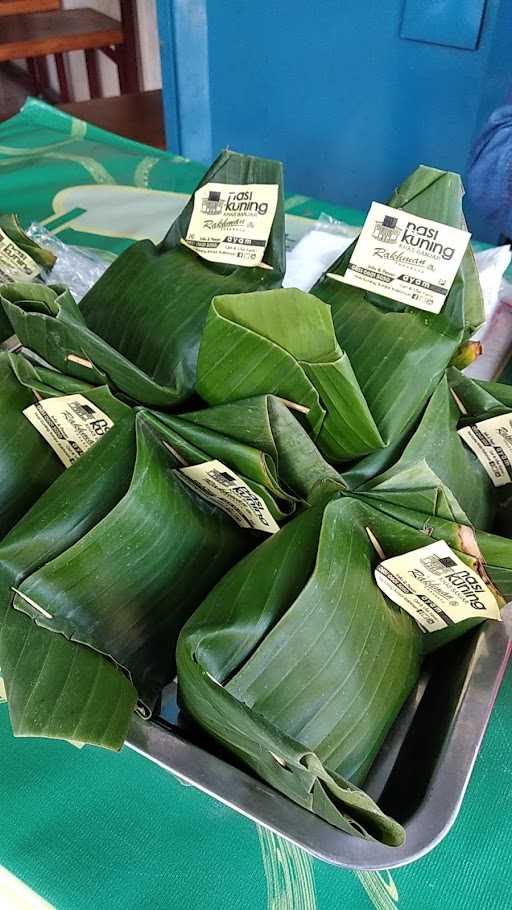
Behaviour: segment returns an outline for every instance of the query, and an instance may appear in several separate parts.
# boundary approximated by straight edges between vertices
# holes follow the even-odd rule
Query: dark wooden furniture
[[[94,98],[102,95],[97,63],[97,53],[102,52],[112,60],[118,68],[120,89],[121,93],[137,92],[139,88],[136,41],[136,21],[135,0],[121,0],[121,22],[91,8],[61,9],[12,15],[13,6],[30,0],[0,0],[0,63],[25,59],[37,94],[41,94],[49,100],[71,101],[71,97],[63,55],[69,51],[82,50],[85,54],[90,95]],[[60,98],[56,99],[50,89],[47,62],[47,56],[54,56],[56,64],[60,90]]]
[[[59,9],[61,5],[61,0],[0,0],[0,17],[10,15],[47,11]]]
[[[74,116],[122,136],[159,148],[166,148],[163,119],[162,92],[158,90],[113,97],[59,105],[60,109]]]

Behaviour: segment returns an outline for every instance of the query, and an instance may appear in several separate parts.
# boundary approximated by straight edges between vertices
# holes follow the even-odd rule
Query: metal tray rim
[[[424,801],[406,826],[407,841],[403,847],[393,848],[345,834],[296,804],[265,783],[187,740],[176,730],[157,721],[145,721],[135,717],[127,742],[128,746],[185,782],[208,794],[224,804],[300,847],[320,860],[345,868],[365,870],[392,869],[409,864],[432,850],[446,835],[456,820],[512,650],[512,604],[503,610],[503,623],[487,623],[477,636],[458,709]],[[447,798],[445,782],[449,775],[452,798]],[[472,732],[468,745],[468,729]]]

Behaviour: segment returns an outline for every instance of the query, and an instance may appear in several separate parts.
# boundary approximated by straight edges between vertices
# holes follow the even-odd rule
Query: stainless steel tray
[[[131,729],[128,745],[166,770],[244,815],[284,837],[318,858],[341,867],[371,870],[388,869],[408,864],[427,853],[443,839],[456,819],[512,648],[512,607],[512,603],[503,610],[503,623],[490,622],[429,658],[415,691],[400,713],[369,774],[365,787],[386,811],[401,821],[407,833],[405,846],[390,848],[345,834],[302,808],[238,766],[211,741],[207,743],[199,731],[179,711],[176,700],[176,685],[172,684],[164,692],[160,718],[149,722],[136,718]]]

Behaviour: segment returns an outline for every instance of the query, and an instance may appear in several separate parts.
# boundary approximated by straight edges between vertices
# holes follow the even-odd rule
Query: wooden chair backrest
[[[0,17],[26,13],[54,11],[61,8],[61,0],[0,0]]]

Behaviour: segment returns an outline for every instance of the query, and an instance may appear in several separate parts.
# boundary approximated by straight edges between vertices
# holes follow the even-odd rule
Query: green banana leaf
[[[512,550],[509,541],[489,531],[495,530],[497,509],[496,492],[484,469],[471,451],[464,445],[457,432],[462,417],[449,388],[456,382],[475,396],[471,381],[452,369],[442,379],[427,406],[417,428],[394,465],[372,480],[353,488],[354,472],[341,475],[352,490],[351,495],[406,525],[420,530],[433,540],[443,540],[489,584],[501,605],[512,598]],[[424,641],[427,651],[458,636],[461,632],[479,624],[479,620],[468,620],[460,624],[425,636]]]
[[[167,428],[166,439],[184,465],[194,465],[217,459],[236,472],[262,499],[276,521],[281,521],[294,512],[298,501],[311,504],[345,486],[337,471],[325,461],[303,428],[282,400],[268,394],[176,416],[158,414],[158,420]]]
[[[460,412],[450,392],[446,374],[439,383],[426,408],[417,428],[395,464],[373,479],[355,487],[356,492],[366,494],[431,515],[454,519],[464,524],[471,524],[483,530],[491,530],[494,522],[495,510],[495,499],[491,482],[479,462],[463,443],[457,432]],[[350,471],[343,475],[346,484],[353,488],[353,476]]]
[[[79,393],[83,394],[94,404],[108,415],[114,422],[129,409],[114,398],[106,387],[96,388],[45,368],[33,365],[23,357],[2,352],[0,356],[0,404],[1,424],[0,447],[0,539],[5,535],[35,501],[64,470],[64,466],[53,450],[23,414],[23,410],[41,399]]]
[[[0,213],[0,229],[21,249],[30,256],[39,265],[46,271],[50,271],[56,260],[55,254],[49,250],[42,247],[34,240],[27,235],[23,230],[16,215],[12,213]]]
[[[54,264],[56,258],[54,254],[41,246],[25,234],[15,214],[0,213],[0,229],[22,250],[30,256],[39,265],[48,272]],[[0,344],[12,335],[12,329],[9,321],[3,311],[0,311]]]
[[[459,412],[459,428],[477,423],[490,418],[504,415],[512,412],[512,388],[502,383],[479,381],[471,379],[452,367],[448,372],[450,386],[456,396],[463,413]],[[482,483],[495,506],[495,517],[493,529],[508,538],[512,537],[512,484],[495,487],[476,457],[466,446],[467,457],[475,462],[483,477]]]
[[[389,558],[430,543],[426,529],[415,527],[351,496],[333,498],[324,508],[313,508],[297,517],[234,567],[217,585],[182,630],[177,649],[178,676],[182,703],[196,721],[235,755],[239,761],[290,798],[342,830],[394,846],[402,843],[405,835],[398,821],[388,818],[361,787],[391,725],[418,680],[422,656],[464,633],[473,623],[461,623],[436,633],[423,633],[411,617],[386,598],[375,583],[373,572],[380,560],[369,537],[368,528]],[[476,567],[479,561],[461,549],[461,557],[469,566]],[[509,543],[506,556],[510,571],[512,547]]]
[[[197,391],[209,404],[217,404],[259,394],[271,393],[289,400],[307,410],[305,415],[312,437],[325,457],[333,461],[351,460],[384,445],[355,376],[348,357],[336,341],[329,307],[310,295],[296,289],[281,289],[259,294],[254,293],[217,297],[213,300],[201,340],[197,377]]]
[[[13,589],[19,589],[24,579],[68,549],[105,517],[129,488],[135,459],[134,412],[128,410],[114,428],[57,479],[37,501],[0,545],[0,665],[6,689],[13,732],[17,736],[49,736],[81,742],[86,741],[108,748],[119,748],[125,737],[137,700],[137,693],[125,674],[106,658],[78,643],[40,627],[26,615],[12,608]]]
[[[198,186],[212,181],[229,184],[277,184],[279,188],[278,206],[263,261],[263,267],[239,267],[207,261],[183,245],[193,210],[193,197],[158,246],[147,240],[135,243],[120,255],[78,305],[64,288],[41,289],[38,295],[29,285],[9,286],[3,292],[3,306],[14,331],[26,347],[33,350],[58,369],[91,382],[106,383],[135,401],[158,408],[165,408],[187,399],[193,390],[200,337],[211,300],[216,294],[261,290],[281,285],[285,264],[282,168],[280,163],[225,151],[214,162]],[[83,361],[93,364],[88,373]]]
[[[474,380],[452,367],[448,372],[448,377],[451,387],[458,397],[467,412],[466,420],[461,417],[461,425],[472,423],[492,417],[502,415],[512,411],[512,387],[503,383]]]
[[[471,525],[440,517],[388,502],[383,498],[379,500],[371,494],[357,493],[357,501],[364,502],[385,515],[398,521],[405,527],[417,529],[423,536],[417,536],[415,547],[419,548],[435,541],[445,541],[459,558],[474,570],[493,592],[500,608],[512,599],[512,542],[500,536],[476,529]],[[423,636],[423,651],[427,654],[452,641],[471,629],[481,624],[482,620],[472,618]]]
[[[66,471],[0,545],[0,593],[4,615],[0,628],[0,659],[15,735],[41,735],[120,748],[125,739],[135,701],[145,716],[151,714],[162,688],[175,674],[175,644],[180,627],[223,574],[254,542],[253,532],[245,532],[215,506],[198,496],[181,479],[178,460],[170,453],[166,427],[152,415],[139,411],[135,418],[136,456],[132,416],[119,427],[123,440],[112,431]]]
[[[356,377],[369,408],[386,445],[391,445],[410,429],[460,346],[485,319],[479,279],[472,251],[469,245],[443,309],[438,315],[430,314],[324,276],[310,292],[330,305],[336,335],[350,359]],[[387,205],[458,228],[465,228],[462,206],[463,187],[459,175],[422,166],[414,171],[393,194]],[[353,250],[354,243],[329,270],[330,274],[344,275]]]

